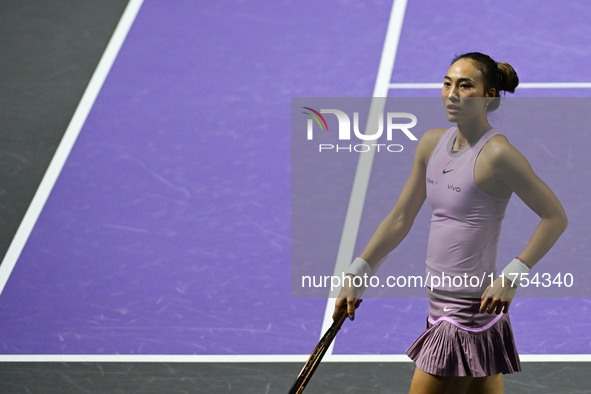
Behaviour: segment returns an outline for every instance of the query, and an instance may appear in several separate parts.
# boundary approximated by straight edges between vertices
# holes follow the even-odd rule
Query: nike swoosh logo
[[[453,171],[453,169],[449,170],[446,171],[444,168],[443,173],[444,174],[448,173],[452,171]]]
[[[450,308],[448,309],[446,305],[443,310],[445,311],[443,312],[453,311],[459,309],[457,308]]]

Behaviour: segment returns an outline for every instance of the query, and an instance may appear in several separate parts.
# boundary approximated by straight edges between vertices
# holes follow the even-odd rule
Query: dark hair
[[[488,106],[488,111],[494,111],[500,106],[500,91],[512,93],[514,92],[519,83],[519,79],[513,67],[507,63],[501,62],[496,62],[487,55],[477,52],[470,52],[455,57],[451,63],[452,64],[461,59],[469,59],[474,65],[483,75],[485,83],[485,89],[487,92],[490,88],[494,88],[496,92],[496,98]]]

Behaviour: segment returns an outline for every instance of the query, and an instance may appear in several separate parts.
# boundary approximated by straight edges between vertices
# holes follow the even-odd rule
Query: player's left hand
[[[511,281],[503,276],[501,276],[494,281],[485,291],[482,296],[481,306],[479,311],[482,313],[486,312],[490,314],[494,312],[498,314],[502,312],[506,313],[509,311],[509,307],[515,295],[517,287],[511,287]]]

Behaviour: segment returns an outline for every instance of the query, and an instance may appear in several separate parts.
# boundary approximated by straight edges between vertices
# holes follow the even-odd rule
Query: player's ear
[[[490,88],[486,93],[486,97],[489,97],[489,101],[487,102],[491,102],[496,97],[496,93],[497,93],[495,88]]]

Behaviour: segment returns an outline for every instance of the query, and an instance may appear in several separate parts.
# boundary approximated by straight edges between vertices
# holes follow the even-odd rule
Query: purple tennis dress
[[[443,135],[429,158],[426,174],[427,198],[432,211],[432,215],[427,255],[427,283],[433,290],[429,289],[429,311],[427,329],[406,352],[420,370],[436,376],[465,376],[482,377],[516,372],[521,370],[518,354],[514,343],[511,325],[508,314],[480,313],[481,294],[491,282],[491,275],[497,277],[496,256],[502,221],[509,199],[497,198],[481,190],[474,181],[474,169],[476,160],[483,146],[498,132],[487,124],[473,143],[458,152],[452,150],[456,135],[456,127],[449,128]]]

